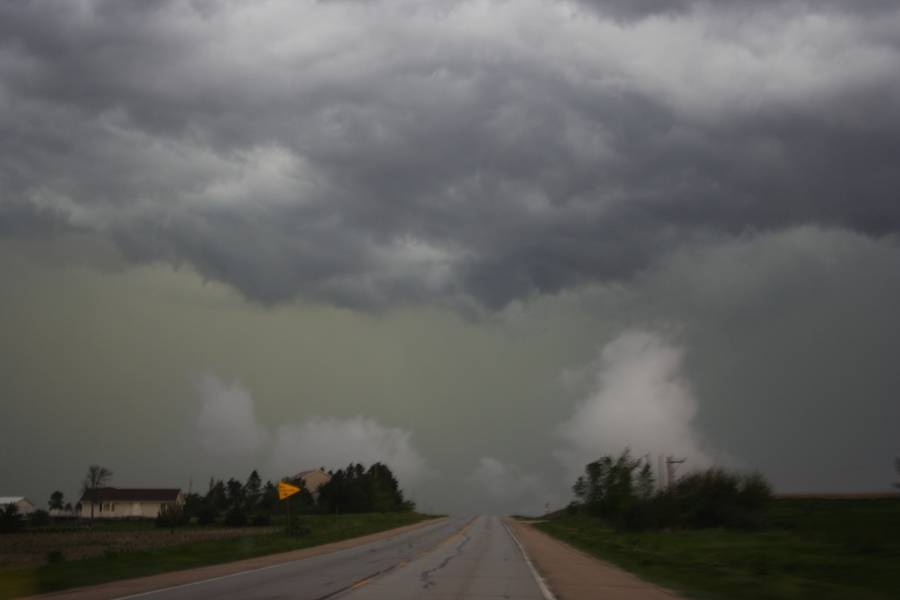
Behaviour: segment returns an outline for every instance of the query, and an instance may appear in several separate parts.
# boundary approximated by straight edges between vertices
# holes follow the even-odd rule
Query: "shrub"
[[[46,557],[46,562],[49,564],[53,564],[60,563],[65,561],[65,556],[62,551],[57,549],[47,552]]]
[[[619,527],[633,529],[645,527],[646,509],[644,505],[651,500],[653,493],[653,483],[652,470],[644,460],[633,458],[627,448],[617,457],[607,455],[585,466],[585,474],[578,479],[573,487],[575,493],[589,513],[603,518]]]
[[[267,526],[271,525],[271,516],[267,513],[258,513],[253,516],[250,524],[253,526]]]
[[[294,522],[289,524],[288,529],[288,535],[296,537],[301,537],[307,535],[312,531],[304,523],[297,521]]]
[[[164,504],[161,508],[155,520],[156,526],[162,528],[173,528],[185,525],[189,522],[189,517],[182,507],[175,504]]]
[[[691,474],[681,478],[676,484],[672,492],[678,515],[678,525],[690,528],[704,528],[731,527],[746,528],[760,526],[762,512],[771,497],[771,489],[760,475],[754,474],[747,476],[727,472],[722,469],[714,468]]]
[[[219,515],[217,510],[212,506],[203,506],[198,512],[197,516],[197,520],[198,524],[202,525],[206,525],[214,523],[217,519]]]
[[[19,512],[18,507],[14,504],[8,504],[0,510],[0,533],[14,533],[20,531],[23,525],[22,515]]]
[[[713,528],[717,527],[754,528],[761,526],[763,513],[771,497],[771,487],[759,473],[745,475],[714,468],[684,476],[667,490],[654,492],[652,470],[648,461],[632,458],[627,449],[617,457],[607,455],[585,466],[585,474],[579,477],[573,489],[581,504],[566,510],[571,514],[580,509],[602,518],[616,528],[630,530],[676,528]]]
[[[32,512],[29,516],[29,525],[33,527],[45,527],[50,524],[51,519],[49,514],[46,510],[39,509]]]
[[[226,513],[224,521],[224,525],[231,527],[242,527],[247,525],[247,517],[243,510],[239,506],[235,506]]]

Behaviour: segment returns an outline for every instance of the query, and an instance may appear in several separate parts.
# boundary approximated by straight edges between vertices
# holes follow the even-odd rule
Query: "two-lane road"
[[[383,540],[346,550],[166,589],[151,591],[126,597],[154,600],[240,599],[257,600],[271,599],[318,600],[326,598],[345,598],[349,600],[478,599],[541,600],[545,598],[525,558],[502,521],[495,517],[479,517],[474,519],[449,519]]]

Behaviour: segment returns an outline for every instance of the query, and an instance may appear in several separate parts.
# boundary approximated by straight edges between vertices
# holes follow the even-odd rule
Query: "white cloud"
[[[254,402],[249,392],[237,382],[227,384],[212,374],[207,374],[198,382],[198,388],[202,401],[201,409],[197,421],[198,440],[202,449],[211,456],[228,458],[233,457],[253,456],[265,448],[269,441],[268,432],[257,423],[254,411]]]
[[[585,464],[606,454],[617,454],[627,447],[636,455],[675,455],[687,458],[692,468],[707,465],[712,462],[693,424],[699,406],[689,383],[680,373],[684,350],[671,344],[660,334],[644,331],[627,331],[605,346],[598,359],[581,374],[588,379],[589,393],[577,406],[571,418],[559,427],[559,434],[565,444],[554,453],[563,462],[569,479],[573,479],[582,471]],[[573,375],[566,373],[570,382]]]
[[[341,468],[352,462],[372,463],[381,462],[389,466],[403,485],[412,485],[428,475],[428,469],[424,459],[413,446],[411,432],[398,428],[385,427],[373,419],[357,416],[346,420],[316,417],[300,423],[280,426],[275,433],[272,460],[273,468],[279,473],[292,473],[304,468],[323,466],[327,468]]]
[[[515,513],[538,514],[545,512],[548,506],[556,507],[561,499],[559,495],[551,490],[546,480],[536,475],[524,472],[516,466],[504,463],[494,457],[482,457],[472,475],[470,480],[487,500],[491,504]]]
[[[345,419],[314,417],[301,422],[281,425],[273,433],[258,422],[255,414],[253,398],[248,390],[237,383],[227,384],[211,373],[202,378],[198,386],[202,401],[197,423],[197,435],[201,449],[210,457],[229,460],[233,466],[223,465],[226,470],[245,469],[247,461],[267,467],[263,470],[270,476],[278,477],[314,467],[341,468],[354,461],[369,465],[376,462],[387,464],[398,478],[402,486],[412,485],[430,475],[426,462],[412,444],[412,432],[399,428],[386,427],[373,419],[361,416]]]

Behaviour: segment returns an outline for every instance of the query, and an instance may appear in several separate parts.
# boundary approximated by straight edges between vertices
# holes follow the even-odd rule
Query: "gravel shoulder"
[[[536,529],[529,524],[509,519],[508,523],[513,532],[523,546],[534,565],[558,600],[595,600],[600,597],[609,600],[681,600],[680,596],[645,581],[611,564],[588,555]]]

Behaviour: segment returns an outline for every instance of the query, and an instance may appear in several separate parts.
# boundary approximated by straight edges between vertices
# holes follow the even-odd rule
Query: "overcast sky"
[[[568,502],[572,480],[587,461],[628,446],[636,453],[687,456],[685,468],[715,465],[762,470],[781,491],[888,490],[900,439],[900,6],[889,0],[639,0],[298,0],[40,1],[0,3],[0,282],[0,495],[29,494],[39,505],[57,487],[73,498],[89,463],[114,469],[116,485],[204,487],[210,475],[243,477],[255,466],[270,479],[306,468],[382,460],[394,467],[408,493],[429,510],[525,511]]]

